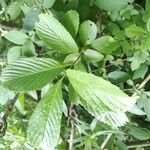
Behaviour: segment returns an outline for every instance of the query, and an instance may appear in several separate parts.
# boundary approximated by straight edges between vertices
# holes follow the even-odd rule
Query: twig
[[[0,137],[3,137],[5,135],[7,128],[7,119],[12,110],[13,110],[15,103],[17,100],[19,96],[19,94],[20,93],[16,94],[14,98],[11,100],[9,102],[6,108],[5,109],[4,113],[0,121]]]
[[[145,143],[141,144],[135,144],[127,146],[128,149],[136,148],[143,147],[141,148],[146,147],[150,147],[150,143]]]
[[[72,150],[73,144],[72,140],[73,142],[74,132],[74,123],[72,119],[73,115],[74,110],[73,112],[74,109],[74,106],[75,105],[71,104],[69,110],[69,114],[67,124],[68,128],[70,126],[71,127],[70,131],[69,140],[68,141],[69,145],[68,150]]]
[[[139,90],[143,88],[150,79],[150,75],[148,75],[138,87],[137,89]],[[112,133],[108,134],[106,138],[102,144],[101,146],[101,150],[103,150],[107,144],[112,135]],[[132,96],[136,96],[137,92],[136,94],[136,90],[132,95]]]
[[[102,144],[101,146],[101,150],[103,150],[108,142],[112,135],[112,133],[108,134],[106,138]]]

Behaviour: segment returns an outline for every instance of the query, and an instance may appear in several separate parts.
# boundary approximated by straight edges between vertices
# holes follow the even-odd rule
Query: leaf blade
[[[65,67],[65,65],[60,65],[55,61],[51,59],[47,58],[22,58],[15,62],[10,65],[3,70],[2,75],[2,81],[4,86],[7,87],[12,90],[17,91],[30,91],[42,88],[45,85],[49,82],[53,80]]]

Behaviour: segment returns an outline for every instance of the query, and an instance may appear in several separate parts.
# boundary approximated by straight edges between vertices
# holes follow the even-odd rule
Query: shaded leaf
[[[68,11],[64,16],[63,20],[63,24],[65,27],[73,37],[75,37],[78,31],[79,25],[79,14],[76,12],[78,11],[72,10]]]
[[[39,19],[38,15],[38,11],[37,8],[33,7],[31,7],[25,16],[25,18],[23,24],[23,30],[27,32],[33,30],[35,26],[35,24]]]

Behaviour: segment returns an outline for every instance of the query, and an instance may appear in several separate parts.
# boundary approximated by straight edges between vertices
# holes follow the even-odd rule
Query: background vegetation
[[[49,150],[53,149],[64,150],[66,149],[71,150],[100,150],[98,149],[119,150],[135,149],[138,150],[150,150],[150,74],[150,0],[0,0],[0,70],[1,74],[0,79],[0,147],[1,150],[32,150],[36,149]]]

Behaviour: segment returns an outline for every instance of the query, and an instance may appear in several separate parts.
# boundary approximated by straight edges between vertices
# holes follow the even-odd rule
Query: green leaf
[[[136,138],[136,139],[141,140],[146,140],[150,139],[150,135],[149,131],[143,128],[144,129],[135,127],[130,127],[129,131],[129,135],[130,134]]]
[[[46,8],[50,8],[54,5],[55,1],[56,0],[44,0],[44,5]]]
[[[8,32],[5,36],[6,39],[15,44],[22,45],[23,45],[26,40],[28,37],[25,33],[24,33],[20,31],[12,30]]]
[[[149,57],[149,53],[145,51],[136,51],[134,54],[134,55],[131,60],[132,60],[131,67],[131,68],[133,71],[139,68],[141,64],[145,63],[147,59],[148,61]]]
[[[36,55],[36,53],[34,45],[31,39],[29,37],[25,42],[22,48],[22,55],[24,56],[31,57]]]
[[[81,25],[79,29],[79,36],[82,44],[84,45],[88,45],[92,43],[95,39],[97,35],[97,28],[95,23],[91,21],[87,20],[89,21],[84,21]]]
[[[144,64],[142,65],[140,66],[142,67],[140,67],[134,72],[133,79],[138,79],[139,78],[144,79],[145,75],[148,70],[148,65]]]
[[[17,18],[21,12],[21,8],[20,7],[21,1],[16,1],[12,3],[8,8],[7,13],[10,17],[11,20],[13,20]]]
[[[65,64],[72,64],[76,62],[77,64],[79,60],[78,57],[79,59],[79,54],[75,53],[72,54],[70,54],[66,56],[64,61],[62,62]]]
[[[11,63],[17,60],[21,55],[21,48],[23,47],[17,46],[15,47],[13,47],[8,50],[7,57],[7,62],[10,63]]]
[[[36,30],[39,37],[48,45],[54,49],[57,50],[62,53],[77,53],[78,51],[78,47],[74,40],[67,30],[60,24],[60,22],[53,17],[45,14],[42,14],[40,17],[40,21],[37,25]]]
[[[115,11],[119,11],[126,7],[128,2],[128,0],[96,0],[95,3],[95,5],[104,10],[112,12]]]
[[[126,111],[127,111],[132,108],[135,102],[136,102],[135,98],[130,97],[124,93],[117,87],[109,82],[104,80],[103,78],[97,77],[91,74],[74,70],[67,70],[67,75],[71,84],[75,90],[81,97],[82,98],[81,103],[85,108],[90,113],[103,122],[115,127],[124,125],[127,121],[128,120],[124,113]],[[110,116],[110,121],[109,119]]]
[[[88,50],[84,51],[84,53],[83,53],[85,58],[90,62],[93,63],[98,62],[102,60],[103,60],[104,57],[105,56],[100,53],[96,51],[91,49],[86,49]]]
[[[35,23],[39,20],[38,13],[38,9],[34,7],[31,7],[25,16],[25,18],[23,24],[23,30],[27,32],[30,31],[32,31],[35,27]]]
[[[117,49],[118,45],[118,43],[116,46],[116,43],[114,39],[115,38],[113,38],[110,36],[103,36],[97,39],[92,43],[91,47],[104,54],[110,54]]]
[[[108,78],[117,83],[124,82],[128,80],[129,78],[130,80],[130,75],[128,73],[121,71],[112,71],[114,72],[110,72],[108,75]]]
[[[150,31],[150,17],[147,22],[147,29],[149,33]]]
[[[141,36],[145,33],[144,32],[143,28],[139,27],[134,24],[132,25],[131,25],[127,28],[125,30],[126,36],[130,38],[133,38]]]
[[[0,87],[0,104],[3,105],[7,103],[7,101],[8,101],[14,97],[14,92],[10,91],[2,86],[1,84]]]
[[[61,89],[61,82],[59,81],[56,85],[52,86],[44,96],[34,111],[30,119],[27,132],[27,139],[31,145],[37,148],[46,150],[51,149],[53,150],[56,146],[58,144],[60,133],[61,122],[63,106],[63,101]]]
[[[76,12],[78,11],[72,10],[68,11],[64,16],[63,20],[63,24],[68,31],[69,31],[73,38],[74,37],[75,37],[78,31],[79,25],[79,14]]]
[[[38,89],[40,89],[47,84],[47,83],[52,81],[65,67],[65,65],[60,65],[55,61],[51,59],[47,58],[22,58],[8,66],[3,70],[2,75],[2,81],[4,86],[7,87],[12,90],[17,91],[30,91]]]

